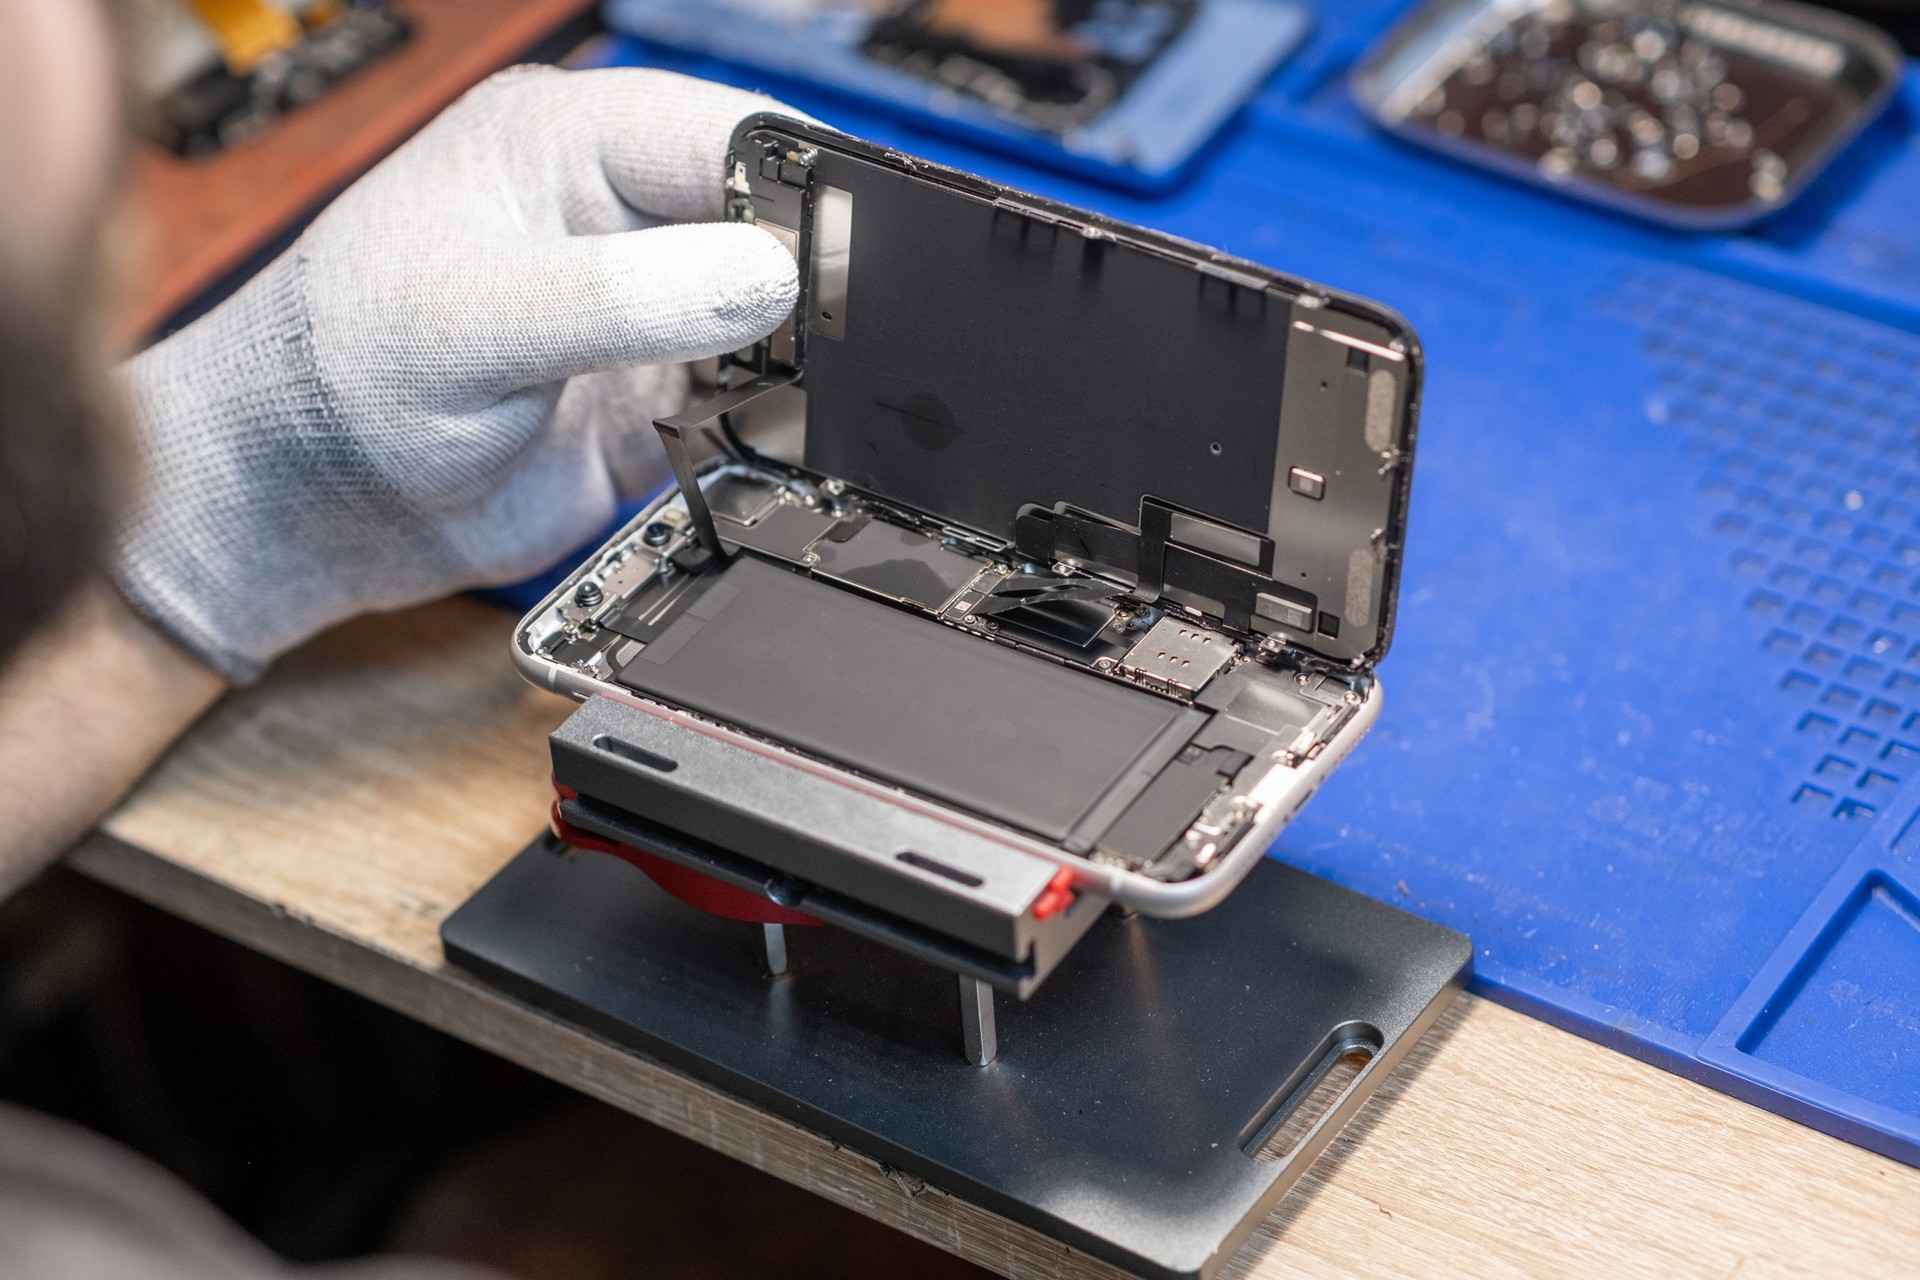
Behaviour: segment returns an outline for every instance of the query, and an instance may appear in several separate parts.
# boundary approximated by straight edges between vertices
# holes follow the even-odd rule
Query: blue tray
[[[722,8],[703,0],[603,0],[603,17],[612,29],[755,68],[781,86],[797,81],[829,89],[863,108],[891,113],[959,140],[1133,190],[1158,194],[1179,184],[1198,148],[1299,45],[1311,27],[1310,11],[1301,0],[1204,0],[1178,37],[1114,105],[1077,132],[1071,143],[1006,119],[991,107],[864,56],[858,45],[871,20],[857,6],[733,5]]]
[[[893,118],[785,88],[790,100],[847,129],[1046,194],[1181,234],[1396,305],[1419,327],[1430,361],[1398,636],[1382,671],[1389,702],[1380,727],[1285,834],[1275,856],[1468,932],[1477,942],[1476,989],[1596,1040],[1910,1163],[1920,1163],[1920,388],[1920,157],[1912,135],[1920,78],[1800,205],[1746,236],[1692,237],[1652,230],[1430,157],[1374,134],[1345,97],[1344,70],[1401,4],[1325,5],[1319,32],[1200,161],[1190,185],[1161,199],[1122,194],[913,131]],[[614,39],[600,61],[659,64],[748,84],[743,72]]]

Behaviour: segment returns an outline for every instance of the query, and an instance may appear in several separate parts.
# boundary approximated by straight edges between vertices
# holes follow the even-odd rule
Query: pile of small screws
[[[1672,202],[1702,205],[1780,201],[1787,190],[1791,149],[1837,101],[1814,78],[1719,45],[1688,26],[1688,6],[1661,0],[1554,0],[1507,23],[1471,53],[1420,101],[1407,118],[1447,136],[1471,140],[1530,159],[1548,179],[1582,178],[1640,194],[1658,193]]]

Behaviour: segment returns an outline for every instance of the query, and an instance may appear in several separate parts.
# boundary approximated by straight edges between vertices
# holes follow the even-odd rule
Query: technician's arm
[[[758,227],[721,221],[724,157],[736,122],[775,103],[734,90],[654,71],[518,68],[480,85],[326,209],[290,249],[211,314],[130,362],[122,377],[139,429],[145,487],[111,569],[118,596],[102,585],[0,679],[0,894],[16,886],[102,815],[226,683],[251,681],[278,655],[344,618],[526,576],[582,545],[610,522],[618,496],[657,488],[667,473],[650,421],[685,404],[688,362],[737,349],[769,333],[793,307],[798,285],[793,257]]]
[[[33,642],[0,677],[0,900],[11,894],[89,829],[138,778],[171,741],[218,697],[226,682],[161,637],[104,583],[85,590],[61,619]]]

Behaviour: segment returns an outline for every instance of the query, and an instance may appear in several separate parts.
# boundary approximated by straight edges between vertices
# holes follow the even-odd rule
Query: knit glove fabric
[[[688,393],[684,362],[742,348],[770,332],[796,303],[796,263],[772,237],[750,225],[721,223],[724,154],[739,119],[778,105],[754,95],[661,72],[626,69],[580,72],[528,67],[505,72],[477,87],[328,207],[290,249],[214,312],[129,362],[122,374],[139,429],[146,488],[122,536],[114,576],[134,607],[196,657],[231,680],[252,680],[274,656],[351,614],[412,604],[463,588],[512,581],[543,568],[605,527],[620,495],[640,493],[666,476],[650,418],[681,407]]]

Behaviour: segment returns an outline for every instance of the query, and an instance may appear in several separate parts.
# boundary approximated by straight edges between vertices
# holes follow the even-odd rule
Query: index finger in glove
[[[491,258],[472,248],[462,254],[457,278],[414,279],[403,283],[416,304],[408,309],[412,331],[396,340],[435,366],[448,385],[467,387],[484,400],[578,375],[643,363],[700,359],[736,350],[766,336],[793,310],[799,289],[795,259],[767,232],[748,224],[706,223],[534,242],[500,241]]]
[[[631,68],[573,71],[523,66],[499,74],[477,87],[448,115],[453,119],[482,115],[491,145],[500,149],[516,194],[536,225],[556,215],[563,230],[575,234],[607,233],[665,221],[714,220],[722,214],[725,159],[735,127],[747,116],[766,111],[808,119],[766,96],[658,70]]]

